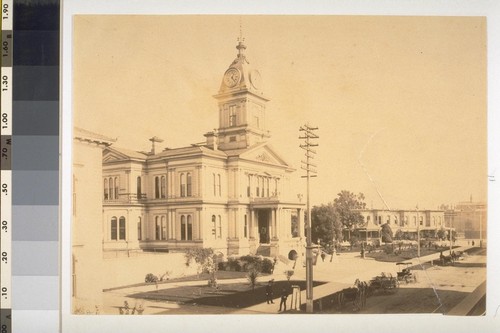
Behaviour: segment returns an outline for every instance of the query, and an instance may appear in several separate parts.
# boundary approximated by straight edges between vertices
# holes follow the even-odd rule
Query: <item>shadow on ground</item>
[[[228,284],[220,285],[220,289],[217,290],[208,286],[186,286],[139,293],[129,295],[129,297],[149,300],[174,302],[182,304],[205,305],[234,308],[243,308],[266,302],[265,288],[264,284],[257,286],[253,291],[248,284],[240,283],[236,284]],[[306,286],[305,281],[293,281],[276,281],[273,286],[274,294],[274,298],[278,298],[283,288],[287,289],[291,294],[291,285],[298,285],[302,291]],[[322,282],[315,282],[314,287],[323,284]]]

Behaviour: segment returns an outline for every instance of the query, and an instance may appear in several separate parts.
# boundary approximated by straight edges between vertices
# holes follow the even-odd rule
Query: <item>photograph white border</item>
[[[62,44],[61,68],[62,72],[61,148],[62,154],[61,177],[61,266],[61,332],[105,332],[118,329],[122,332],[180,332],[235,332],[275,331],[294,332],[309,330],[351,332],[375,332],[401,330],[408,332],[436,331],[447,332],[491,332],[500,330],[500,319],[496,316],[500,305],[500,262],[491,254],[500,253],[499,226],[496,222],[500,215],[500,189],[500,172],[496,172],[500,165],[500,117],[499,113],[500,71],[500,3],[496,1],[404,1],[400,0],[354,1],[250,1],[183,1],[127,0],[89,1],[67,0],[62,2],[61,38]],[[109,315],[97,316],[71,315],[70,272],[71,264],[71,215],[72,123],[72,16],[77,14],[135,14],[140,15],[181,14],[231,14],[338,15],[467,16],[487,16],[488,85],[488,174],[491,178],[488,185],[488,240],[487,305],[487,315],[483,317],[450,317],[439,315],[354,315],[288,315],[284,316],[268,315],[221,315],[115,316]]]

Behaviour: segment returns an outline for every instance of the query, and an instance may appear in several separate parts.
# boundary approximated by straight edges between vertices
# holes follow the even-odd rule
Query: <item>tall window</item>
[[[436,221],[435,217],[432,218],[433,224],[433,226],[436,226]]]
[[[119,178],[117,177],[114,178],[114,183],[115,187],[114,189],[115,193],[114,195],[115,199],[118,199],[119,197]]]
[[[236,106],[230,106],[229,111],[229,127],[236,126]]]
[[[261,183],[260,183],[262,187],[261,186],[262,192],[260,195],[262,197],[264,197],[264,177],[260,177],[260,179]]]
[[[275,179],[274,194],[276,197],[278,194],[278,179]]]
[[[221,217],[219,214],[218,219],[218,231],[217,238],[222,238],[222,224]]]
[[[156,216],[155,219],[155,238],[156,240],[160,240],[161,238],[161,226],[159,216]]]
[[[161,178],[161,198],[165,198],[166,196],[166,178],[167,177],[163,176]]]
[[[251,183],[251,177],[249,174],[247,177],[247,197],[250,197]]]
[[[107,200],[108,200],[109,196],[109,194],[108,181],[106,177],[104,180],[104,199]]]
[[[215,197],[217,192],[216,189],[216,175],[217,174],[213,173],[213,194]]]
[[[414,215],[413,220],[413,225],[416,226],[417,225],[416,218]]]
[[[182,173],[180,176],[180,187],[181,197],[185,197],[186,195],[186,179],[185,174]]]
[[[216,216],[214,215],[212,215],[212,234],[214,237],[214,239],[217,238],[216,233]]]
[[[140,240],[142,239],[142,226],[141,217],[138,217],[137,228],[137,239]]]
[[[422,227],[423,224],[423,216],[420,216],[420,222],[419,222]]]
[[[192,196],[192,180],[191,173],[187,173],[187,196]]]
[[[116,217],[112,217],[111,220],[111,240],[116,240],[118,239],[117,234],[117,219]]]
[[[299,228],[298,217],[296,214],[292,214],[291,217],[291,236],[294,237],[298,237]]]
[[[193,230],[192,217],[193,216],[189,215],[187,217],[187,240],[191,240],[193,239],[192,234],[193,236]]]
[[[141,199],[142,195],[141,177],[139,175],[137,178],[137,191],[136,196],[137,194],[137,199]]]
[[[268,197],[270,196],[269,185],[269,178],[266,178],[266,196]]]
[[[378,222],[380,226],[382,223],[381,216],[378,216]]]
[[[155,197],[156,199],[160,198],[160,179],[157,175],[155,178]]]
[[[221,176],[220,174],[216,175],[218,176],[217,179],[218,183],[217,181],[218,191],[218,195],[221,196]]]
[[[258,197],[259,197],[260,192],[259,187],[260,181],[260,177],[256,176],[258,177],[255,177],[256,188],[256,192],[255,196]]]
[[[248,234],[248,225],[247,216],[245,213],[244,218],[244,238],[247,238]]]
[[[366,217],[367,224],[371,222],[370,221],[371,217],[369,216]]]
[[[161,239],[164,240],[166,239],[167,227],[166,222],[166,218],[167,217],[163,216],[161,218]]]
[[[119,220],[119,240],[125,240],[126,238],[126,222],[124,217],[122,215]]]
[[[114,190],[113,192],[114,185],[113,178],[110,177],[109,180],[109,197],[110,199],[114,199]]]
[[[186,240],[186,218],[183,214],[181,217],[181,240]]]

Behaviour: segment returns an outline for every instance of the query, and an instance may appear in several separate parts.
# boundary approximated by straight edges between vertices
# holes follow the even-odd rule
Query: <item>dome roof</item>
[[[246,46],[241,39],[236,47],[238,51],[237,56],[225,72],[220,87],[219,94],[232,93],[236,92],[247,91],[259,96],[263,97],[261,77],[259,71],[251,66],[245,54]]]

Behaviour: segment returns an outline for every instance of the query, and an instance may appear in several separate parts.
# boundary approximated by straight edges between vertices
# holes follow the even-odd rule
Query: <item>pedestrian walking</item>
[[[283,307],[283,311],[286,311],[286,303],[288,295],[288,292],[286,288],[283,288],[281,294],[281,298],[280,307],[278,312],[281,312],[282,310],[282,305]]]
[[[266,285],[266,298],[267,304],[274,304],[273,299],[273,294],[274,296],[273,289],[273,280],[271,280],[268,283],[267,287]]]

